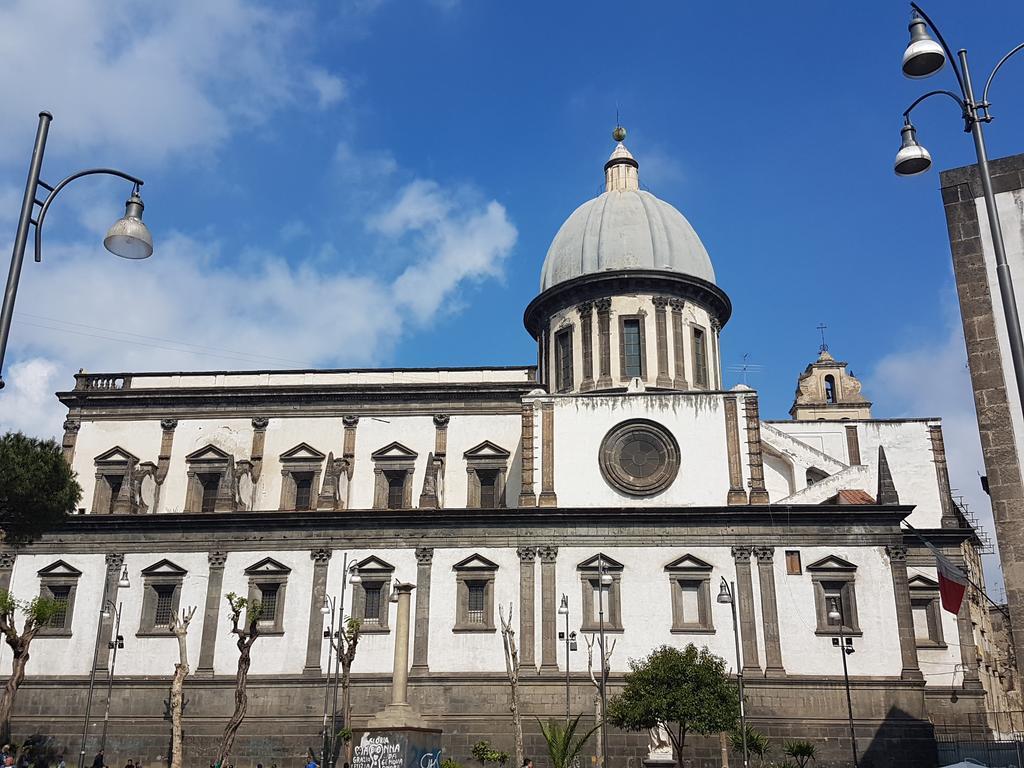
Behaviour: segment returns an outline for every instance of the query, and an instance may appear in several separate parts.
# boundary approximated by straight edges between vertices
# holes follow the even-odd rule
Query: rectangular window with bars
[[[693,337],[694,381],[696,386],[708,388],[708,372],[707,355],[705,333],[703,329],[695,327],[692,329]]]
[[[46,588],[50,593],[51,599],[58,605],[49,622],[48,626],[53,629],[66,629],[68,620],[68,610],[70,599],[71,586],[67,585],[50,585]]]
[[[154,627],[159,628],[169,627],[174,610],[174,598],[176,587],[174,584],[158,584],[153,586],[156,596],[153,620]]]
[[[555,337],[556,365],[556,387],[559,392],[571,391],[573,387],[573,365],[572,332],[570,328],[557,333]]]
[[[467,612],[467,622],[470,624],[485,624],[486,596],[486,582],[469,582],[467,585],[468,589]]]
[[[292,477],[295,487],[295,510],[310,510],[312,507],[312,496],[313,476],[313,472],[293,472]]]
[[[363,622],[369,625],[378,626],[381,624],[382,592],[382,587],[379,583],[372,585],[364,585],[364,599]]]
[[[387,509],[402,509],[405,505],[405,486],[407,473],[404,469],[397,471],[386,471],[385,475],[388,486]]]
[[[206,513],[210,513],[214,512],[220,484],[221,477],[219,473],[204,473],[198,475],[199,482],[201,487],[202,496],[201,503],[201,512]]]
[[[259,584],[258,588],[260,595],[260,604],[261,608],[259,622],[262,625],[273,625],[277,623],[278,610],[279,606],[278,599],[281,585],[277,583],[270,584]]]
[[[624,319],[622,325],[623,341],[623,375],[628,378],[637,377],[643,377],[642,358],[642,339],[640,319]]]

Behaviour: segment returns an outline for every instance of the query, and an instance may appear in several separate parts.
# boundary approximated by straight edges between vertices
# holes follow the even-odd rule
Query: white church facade
[[[179,652],[166,620],[179,607],[198,606],[187,641],[194,674],[185,685],[188,765],[209,759],[231,709],[237,656],[227,616],[226,594],[253,595],[265,605],[261,636],[253,646],[249,712],[237,741],[235,765],[286,764],[320,742],[328,651],[321,608],[329,594],[364,623],[353,671],[354,726],[362,725],[385,704],[393,657],[395,608],[387,599],[394,580],[415,584],[410,699],[429,724],[443,729],[446,755],[467,763],[473,742],[512,747],[498,608],[512,605],[521,650],[528,753],[542,753],[535,719],[564,715],[568,665],[571,709],[591,718],[594,706],[583,638],[603,629],[615,642],[609,687],[613,694],[629,664],[661,644],[707,646],[736,669],[731,607],[716,600],[722,578],[736,587],[749,721],[772,737],[815,741],[822,765],[847,758],[850,744],[838,633],[854,639],[849,678],[859,749],[880,765],[933,765],[932,721],[985,712],[987,694],[980,673],[968,599],[957,616],[940,610],[935,561],[920,537],[975,572],[977,537],[952,499],[939,419],[875,420],[859,382],[825,349],[800,377],[790,420],[761,420],[757,391],[745,386],[722,389],[720,336],[732,310],[700,239],[679,211],[640,188],[638,163],[620,142],[605,167],[606,192],[579,207],[558,231],[543,266],[540,292],[525,312],[525,325],[538,344],[538,365],[510,368],[79,374],[73,389],[57,395],[68,409],[63,448],[83,487],[82,508],[62,528],[19,550],[0,552],[0,586],[23,598],[45,593],[65,603],[63,614],[37,638],[13,715],[16,736],[45,732],[77,754],[93,653],[105,685],[114,618],[100,615],[104,596],[121,607],[107,755],[157,762],[168,745],[167,688]],[[633,768],[655,759],[645,734],[610,733],[610,765]],[[693,740],[692,765],[719,765],[719,742]],[[563,594],[580,650],[566,651]],[[95,747],[104,694],[97,690],[89,739]],[[0,674],[10,670],[10,655],[0,651]],[[599,561],[613,578],[601,587]],[[346,583],[353,563],[361,580]]]

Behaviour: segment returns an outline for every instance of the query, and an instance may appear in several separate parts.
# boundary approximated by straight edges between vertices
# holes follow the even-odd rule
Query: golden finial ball
[[[617,142],[622,142],[626,137],[626,130],[621,126],[616,126],[612,134],[613,139]]]

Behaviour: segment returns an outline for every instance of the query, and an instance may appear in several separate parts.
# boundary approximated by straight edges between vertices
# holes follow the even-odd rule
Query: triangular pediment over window
[[[498,565],[486,558],[478,554],[474,554],[458,563],[453,566],[453,570],[460,571],[490,571],[498,569]]]
[[[324,459],[326,455],[304,442],[302,442],[279,456],[281,461],[318,461]]]
[[[624,567],[621,563],[601,553],[599,553],[577,565],[577,570],[586,571],[597,571],[599,567],[599,561],[603,562],[604,570],[609,572],[618,571],[622,571]]]
[[[714,566],[690,554],[686,554],[664,566],[666,571],[711,571]]]
[[[208,460],[227,460],[232,456],[215,445],[209,444],[187,455],[185,460],[190,462]]]
[[[115,447],[95,457],[94,462],[99,463],[113,464],[115,463],[136,464],[140,459],[119,446]]]
[[[415,459],[418,454],[409,448],[396,441],[389,444],[379,449],[371,454],[372,460],[391,459]]]
[[[248,575],[273,574],[285,574],[290,573],[291,569],[270,557],[267,557],[246,568],[244,573]]]
[[[465,459],[480,459],[484,458],[505,459],[509,458],[510,452],[490,441],[486,440],[463,453]]]
[[[62,560],[58,560],[38,571],[37,575],[41,577],[72,577],[76,578],[82,575],[81,571]]]
[[[186,575],[187,571],[171,561],[165,558],[141,571],[143,576],[171,576],[182,577]]]
[[[938,582],[932,579],[922,575],[915,575],[907,581],[911,589],[915,588],[922,589],[937,589],[939,586]]]
[[[857,566],[844,559],[834,555],[829,555],[805,567],[807,571],[840,571],[847,572],[856,570]]]
[[[361,561],[357,565],[357,570],[361,573],[366,572],[381,571],[394,572],[394,566],[375,556],[371,556]]]

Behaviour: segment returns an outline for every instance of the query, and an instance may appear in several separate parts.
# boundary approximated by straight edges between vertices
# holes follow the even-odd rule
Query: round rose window
[[[615,488],[630,495],[641,496],[653,495],[666,489],[676,478],[679,468],[679,448],[673,436],[663,427],[655,422],[643,419],[635,419],[617,424],[605,437],[600,447],[599,460],[602,473],[607,481]]]

